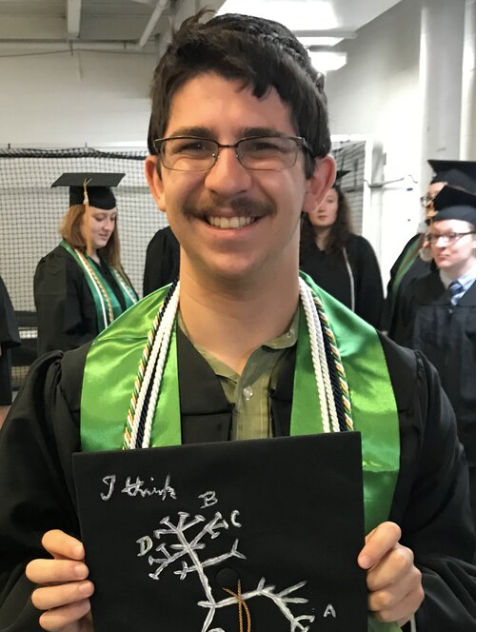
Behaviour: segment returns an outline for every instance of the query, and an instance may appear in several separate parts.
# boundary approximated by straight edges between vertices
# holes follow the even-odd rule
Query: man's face
[[[266,275],[281,274],[298,265],[299,225],[301,211],[314,206],[333,180],[334,164],[331,158],[318,161],[314,177],[307,181],[304,172],[304,156],[300,149],[295,165],[280,171],[256,171],[245,168],[238,161],[232,148],[223,148],[216,163],[209,171],[193,172],[171,170],[161,166],[162,180],[155,171],[156,157],[148,157],[146,164],[146,176],[160,209],[166,211],[170,225],[181,245],[181,273],[200,279],[237,280],[250,281]],[[233,144],[243,137],[275,134],[296,135],[288,108],[273,88],[262,100],[253,96],[249,87],[241,90],[241,82],[223,78],[213,73],[207,73],[189,80],[174,95],[168,124],[164,137],[187,135],[213,139],[222,144]]]
[[[445,271],[453,278],[457,278],[469,270],[472,266],[475,260],[476,252],[476,238],[475,234],[468,234],[455,239],[450,239],[451,235],[470,232],[474,230],[473,226],[467,222],[459,220],[443,220],[433,222],[430,229],[431,236],[440,237],[431,242],[431,248],[436,264],[438,268]]]

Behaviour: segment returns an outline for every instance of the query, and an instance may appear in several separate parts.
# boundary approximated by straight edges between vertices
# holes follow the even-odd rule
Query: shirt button
[[[246,400],[250,400],[252,397],[254,393],[252,387],[248,386],[243,389],[243,396]]]
[[[293,329],[289,329],[287,333],[287,337],[290,338],[294,335],[294,333]]]

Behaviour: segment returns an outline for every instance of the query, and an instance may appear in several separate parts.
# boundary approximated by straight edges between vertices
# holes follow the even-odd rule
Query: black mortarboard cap
[[[431,183],[441,182],[445,182],[450,186],[463,189],[471,193],[475,193],[476,185],[476,161],[448,160],[437,160],[428,160],[429,165],[431,166],[436,175],[432,178]]]
[[[110,187],[116,187],[125,175],[122,173],[107,173],[103,172],[89,173],[78,173],[68,172],[63,174],[51,185],[52,187],[63,186],[69,187],[69,205],[85,204],[105,210],[112,210],[116,205],[116,199]]]
[[[96,632],[168,631],[241,630],[240,615],[246,625],[249,611],[253,631],[272,632],[309,628],[311,632],[367,632],[367,598],[366,575],[356,561],[364,542],[364,520],[360,433],[351,432],[255,440],[196,444],[160,448],[75,454],[73,458],[81,530],[91,577],[96,589],[91,601]]]
[[[433,203],[436,214],[432,221],[452,220],[451,219],[466,221],[476,226],[476,196],[460,189],[449,186],[445,186],[435,198]]]
[[[349,173],[350,173],[350,170],[338,169],[336,173],[335,183],[339,185],[343,177]]]

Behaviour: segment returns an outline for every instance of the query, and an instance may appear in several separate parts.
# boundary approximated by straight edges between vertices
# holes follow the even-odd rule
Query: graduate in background
[[[434,216],[427,237],[437,269],[420,279],[413,279],[406,287],[401,297],[394,324],[393,338],[398,343],[423,352],[438,370],[442,385],[452,404],[457,418],[459,437],[465,448],[469,465],[472,510],[475,521],[475,493],[476,385],[475,381],[476,365],[476,196],[446,185],[434,200]]]
[[[390,278],[387,288],[387,295],[384,302],[381,329],[391,335],[393,314],[396,308],[397,296],[402,293],[405,286],[414,278],[420,278],[430,273],[433,268],[431,251],[425,242],[425,236],[427,232],[429,223],[434,215],[433,200],[446,184],[475,194],[476,165],[475,161],[447,160],[427,160],[435,174],[429,184],[426,194],[419,199],[425,211],[425,216],[419,225],[417,234],[408,241],[390,271]]]
[[[139,299],[121,264],[117,220],[116,199],[110,187],[117,186],[124,174],[92,173],[65,173],[51,186],[68,186],[70,190],[69,210],[64,217],[60,232],[63,240],[54,250],[41,259],[36,269],[34,280],[34,294],[38,323],[38,348],[39,354],[58,349],[65,351],[76,348],[91,340],[111,323],[118,316]]]
[[[6,286],[0,276],[0,429],[5,419],[12,402],[11,358],[11,348],[21,344],[13,307]]]
[[[379,327],[383,301],[383,291],[381,275],[377,259],[370,243],[363,237],[352,233],[348,201],[340,186],[340,179],[349,172],[341,170],[337,172],[336,181],[320,205],[312,211],[303,215],[301,230],[300,259],[300,269],[311,276],[315,283],[340,301],[373,326]]]
[[[179,242],[168,225],[155,233],[147,247],[143,283],[143,296],[146,296],[152,292],[174,281],[179,274],[180,251]]]

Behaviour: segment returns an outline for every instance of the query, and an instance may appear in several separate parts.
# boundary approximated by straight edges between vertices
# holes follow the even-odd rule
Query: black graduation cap
[[[69,205],[85,204],[105,210],[112,210],[116,205],[116,199],[110,187],[116,187],[125,175],[122,173],[107,173],[103,172],[91,173],[76,173],[68,172],[63,174],[51,185],[52,187],[63,186],[69,187]]]
[[[460,189],[449,186],[445,186],[435,198],[433,203],[436,214],[432,221],[439,221],[452,219],[466,221],[476,226],[476,196]]]
[[[162,629],[170,632],[212,630],[270,632],[308,628],[312,632],[367,632],[367,596],[366,575],[356,562],[364,543],[364,519],[360,432],[346,432],[256,440],[208,443],[122,451],[77,453],[72,456],[82,537],[95,592],[91,598],[95,632],[156,632]]]
[[[476,184],[476,161],[449,160],[427,160],[436,175],[432,178],[431,183],[444,182],[453,187],[458,187],[475,194]]]

